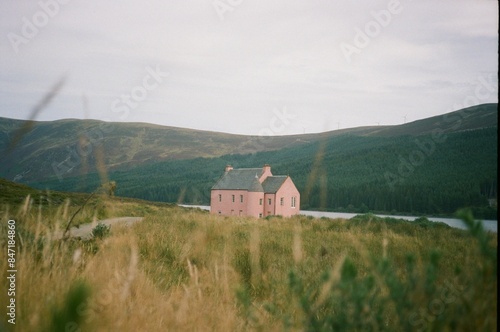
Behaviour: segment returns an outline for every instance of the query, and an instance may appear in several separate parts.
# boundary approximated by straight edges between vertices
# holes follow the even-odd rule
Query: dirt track
[[[92,229],[100,223],[107,225],[113,225],[117,224],[124,225],[130,225],[143,219],[143,217],[120,217],[118,218],[112,218],[108,219],[100,220],[94,223],[87,224],[81,225],[78,227],[72,227],[69,232],[69,237],[79,237],[86,240],[92,238]],[[63,230],[54,236],[55,239],[60,239],[63,235]]]

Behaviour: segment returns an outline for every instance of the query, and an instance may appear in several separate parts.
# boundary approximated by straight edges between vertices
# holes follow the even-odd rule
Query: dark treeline
[[[273,175],[290,175],[301,193],[301,208],[354,212],[374,211],[391,213],[436,214],[450,215],[461,207],[471,207],[479,218],[496,218],[496,208],[490,208],[489,199],[497,198],[497,127],[434,136],[364,137],[350,135],[331,137],[322,141],[276,151],[242,155],[228,155],[217,158],[201,158],[162,162],[136,168],[131,170],[111,172],[109,178],[117,182],[117,195],[160,201],[194,204],[209,204],[210,188],[221,175],[226,164],[236,167],[260,167],[266,163],[271,164]],[[90,174],[85,177],[30,184],[39,188],[72,191],[91,191],[100,184],[97,174]]]

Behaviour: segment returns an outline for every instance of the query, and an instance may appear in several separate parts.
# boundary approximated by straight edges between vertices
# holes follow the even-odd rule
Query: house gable
[[[275,214],[281,215],[286,217],[294,215],[300,213],[300,194],[297,189],[290,177],[286,177],[282,184],[276,192],[276,207]]]

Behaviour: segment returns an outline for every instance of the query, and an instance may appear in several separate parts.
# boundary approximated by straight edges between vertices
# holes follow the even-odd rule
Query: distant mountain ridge
[[[485,104],[401,125],[361,127],[314,134],[268,137],[249,136],[217,133],[144,124],[108,123],[92,120],[66,120],[30,123],[0,118],[0,150],[4,151],[0,165],[0,176],[41,189],[77,192],[92,192],[104,181],[112,180],[117,183],[116,195],[155,201],[200,204],[209,204],[210,190],[226,165],[230,164],[237,168],[261,166],[270,163],[274,174],[290,174],[301,194],[301,208],[354,212],[373,212],[451,215],[459,208],[470,207],[479,218],[495,219],[497,197],[498,115],[497,104]]]
[[[430,134],[434,132],[449,133],[497,126],[498,118],[498,104],[484,104],[442,115],[395,126],[373,126],[344,129],[315,134],[290,135],[286,136],[249,136],[163,126],[144,123],[108,123],[96,120],[85,120],[67,119],[54,121],[34,122],[4,118],[0,118],[0,149],[2,156],[0,166],[0,176],[13,181],[30,182],[64,178],[98,172],[99,168],[109,170],[128,170],[140,165],[153,164],[162,161],[217,157],[230,154],[246,154],[301,146],[333,137],[345,135],[372,137],[394,137],[408,135],[416,136]],[[31,129],[22,133],[22,127]]]

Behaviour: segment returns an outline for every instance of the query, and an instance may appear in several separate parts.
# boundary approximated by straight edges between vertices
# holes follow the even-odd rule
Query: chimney
[[[269,164],[265,164],[263,167],[261,176],[260,179],[262,183],[267,177],[272,176],[271,170],[271,166]]]
[[[234,169],[233,168],[231,165],[226,165],[225,170],[225,172],[228,172]]]

